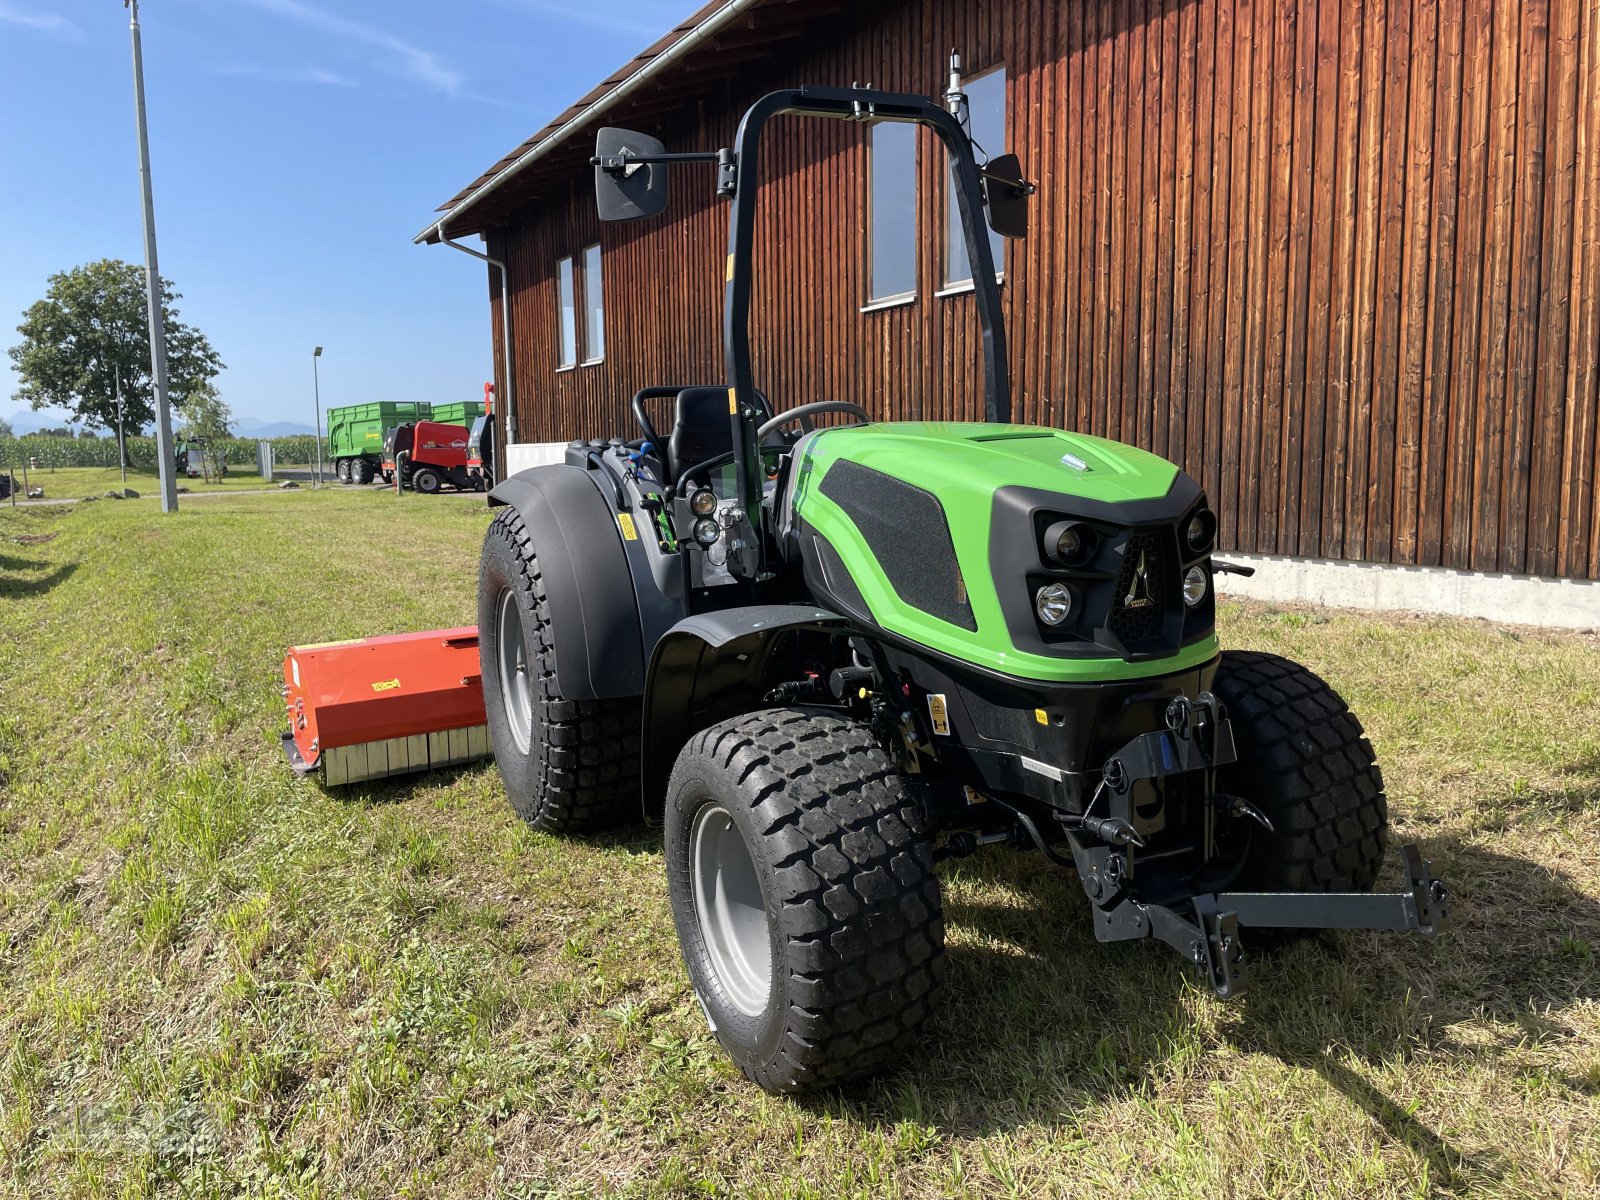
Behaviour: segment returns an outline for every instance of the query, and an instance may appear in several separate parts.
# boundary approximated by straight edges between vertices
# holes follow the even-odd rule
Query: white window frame
[[[600,242],[584,247],[581,253],[583,284],[583,357],[580,365],[591,366],[603,363],[605,356],[605,335],[603,254]],[[599,352],[595,353],[596,341],[599,345]],[[591,253],[594,260],[591,267]]]
[[[558,323],[558,361],[556,369],[560,371],[573,369],[577,364],[577,322],[575,280],[575,265],[573,256],[567,255],[558,259],[555,279]]]
[[[869,127],[867,139],[867,226],[866,251],[867,303],[861,307],[861,312],[872,312],[914,303],[917,298],[917,230],[920,217],[917,193],[917,171],[918,149],[917,125],[885,122]],[[877,214],[875,141],[879,131],[890,127],[910,137],[912,145],[912,162],[910,178],[912,220],[909,240],[912,258],[911,288],[879,295],[876,282],[877,251],[875,227]]]
[[[934,295],[941,297],[960,295],[975,290],[971,262],[966,263],[966,274],[952,276],[957,244],[961,246],[962,256],[966,258],[964,240],[960,234],[960,219],[952,164],[948,169],[946,184],[945,215],[941,252],[941,287]],[[966,79],[963,85],[969,92],[973,85],[997,75],[1001,77],[1001,108],[1003,127],[1000,145],[990,145],[979,137],[979,145],[990,158],[1005,153],[1004,142],[1009,133],[1009,80],[1004,63],[998,63]],[[991,240],[997,282],[1003,282],[1005,273],[1005,240],[988,228],[985,221],[985,228]]]

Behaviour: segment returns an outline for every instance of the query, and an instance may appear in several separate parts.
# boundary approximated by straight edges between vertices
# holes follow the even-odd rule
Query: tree
[[[222,400],[214,384],[205,382],[196,386],[184,399],[182,406],[184,423],[179,432],[183,440],[201,442],[207,474],[220,477],[226,474],[224,439],[230,438],[233,419],[230,407]]]
[[[222,400],[214,384],[207,382],[197,386],[184,397],[181,408],[185,419],[181,433],[185,438],[226,438],[230,436],[233,419],[230,407]]]
[[[4,419],[0,417],[0,438],[10,439],[15,436],[12,426]]]
[[[96,428],[116,429],[116,375],[120,372],[127,430],[135,433],[154,420],[154,392],[150,359],[145,270],[121,260],[104,259],[50,276],[46,296],[29,307],[17,329],[23,339],[7,351],[22,382],[14,397],[38,409],[49,406],[70,409],[76,419]],[[169,386],[175,408],[224,369],[221,360],[201,331],[180,321],[174,303],[179,298],[170,281],[161,280]]]

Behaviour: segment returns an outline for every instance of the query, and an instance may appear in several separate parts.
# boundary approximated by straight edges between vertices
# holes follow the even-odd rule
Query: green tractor
[[[1020,237],[1030,188],[1014,155],[977,163],[956,78],[946,107],[916,95],[814,86],[771,93],[745,113],[732,149],[676,154],[642,133],[601,129],[593,162],[602,219],[650,217],[664,207],[669,163],[714,162],[719,193],[732,200],[724,325],[726,383],[645,388],[633,400],[637,437],[571,443],[564,462],[512,475],[490,493],[499,511],[483,543],[478,601],[483,690],[494,751],[514,808],[541,831],[590,833],[643,816],[663,828],[671,905],[688,974],[713,1032],[749,1078],[777,1093],[831,1085],[891,1063],[916,1044],[942,981],[945,939],[936,863],[993,843],[1035,853],[1078,872],[1100,941],[1156,938],[1172,947],[1226,997],[1244,984],[1244,930],[1391,928],[1433,933],[1445,918],[1446,892],[1414,847],[1404,849],[1408,890],[1375,895],[1388,822],[1382,778],[1362,726],[1334,690],[1304,666],[1264,653],[1218,652],[1213,602],[1217,521],[1197,483],[1172,464],[1136,448],[1060,430],[1011,424],[1006,345],[987,229]],[[755,387],[747,332],[759,138],[777,114],[923,124],[945,144],[976,288],[987,418],[983,423],[877,423],[856,403],[828,400],[776,407]],[[671,426],[658,433],[650,405],[670,401]]]

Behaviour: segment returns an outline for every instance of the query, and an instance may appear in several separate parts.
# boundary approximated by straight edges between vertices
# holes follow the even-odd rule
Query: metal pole
[[[156,436],[162,512],[177,512],[178,506],[173,457],[164,325],[153,203],[142,57],[142,47],[136,0],[123,0],[130,11],[130,21],[143,205],[144,233],[152,371],[156,402]]]
[[[322,353],[322,347],[318,345],[313,352],[314,393],[316,409],[316,432],[315,436],[316,452],[316,468],[313,486],[320,486],[322,482],[322,425],[320,405],[320,391],[318,375],[318,361]]]
[[[114,364],[114,372],[116,396],[118,429],[118,449],[122,483],[126,488],[126,454],[125,443],[124,410],[122,395],[120,388],[120,364]]]
[[[508,271],[505,262],[473,248],[452,240],[443,232],[443,220],[434,229],[441,243],[478,259],[498,270],[500,278],[503,367],[505,393],[506,445],[517,442],[515,389],[512,375],[511,306]]]

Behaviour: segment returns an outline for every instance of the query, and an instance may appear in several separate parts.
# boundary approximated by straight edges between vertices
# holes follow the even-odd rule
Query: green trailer
[[[432,406],[427,402],[404,402],[382,401],[332,408],[327,411],[327,433],[336,475],[341,483],[369,484],[381,470],[385,431],[404,423],[434,418]]]
[[[470,429],[477,417],[483,415],[485,411],[484,403],[480,400],[467,401],[433,405],[430,419],[436,422],[463,426]]]

